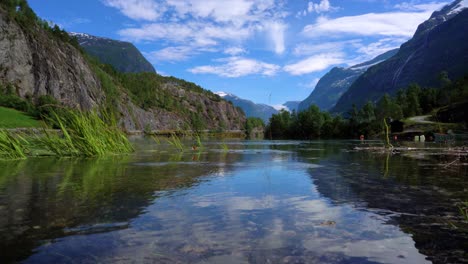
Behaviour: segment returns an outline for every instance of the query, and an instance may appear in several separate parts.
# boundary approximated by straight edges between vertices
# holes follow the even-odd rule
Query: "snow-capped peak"
[[[215,92],[215,94],[221,97],[225,97],[229,95],[231,95],[227,93],[222,91],[217,91],[219,92]]]
[[[361,64],[361,66],[356,65],[348,68],[349,69],[357,71],[357,70],[360,71],[364,70],[364,71],[371,67],[380,63],[386,60],[382,60],[369,64]]]
[[[460,12],[466,8],[468,8],[468,0],[463,0],[461,1],[453,7],[453,9],[447,14],[449,15],[456,14]]]
[[[69,35],[74,36],[80,37],[84,37],[88,38],[92,36],[89,35],[84,33],[73,32],[69,32]]]

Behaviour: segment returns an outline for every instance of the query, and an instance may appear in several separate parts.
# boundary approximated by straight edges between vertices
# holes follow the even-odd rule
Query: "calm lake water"
[[[468,166],[445,166],[457,157],[440,155],[444,150],[437,149],[393,155],[351,151],[360,142],[346,141],[301,142],[289,141],[227,141],[228,151],[223,150],[219,141],[208,141],[200,152],[189,151],[179,153],[166,144],[140,138],[134,140],[139,151],[132,155],[95,159],[71,159],[37,158],[13,162],[0,162],[0,262],[49,263],[319,263],[393,263],[468,262],[468,223],[463,221],[458,206],[462,201],[468,201]],[[426,144],[430,149],[438,146]]]

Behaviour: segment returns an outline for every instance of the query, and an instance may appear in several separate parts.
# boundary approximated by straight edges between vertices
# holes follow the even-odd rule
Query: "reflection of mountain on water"
[[[33,249],[49,240],[70,235],[98,233],[127,228],[130,221],[138,216],[160,196],[170,195],[171,190],[190,188],[204,180],[203,176],[230,170],[228,163],[236,162],[240,155],[212,153],[201,155],[189,153],[172,155],[155,155],[137,158],[124,156],[101,159],[67,159],[59,160],[51,158],[35,159],[16,162],[0,162],[0,235],[2,239],[0,243],[2,263],[16,261],[30,255]],[[207,165],[205,161],[209,161],[214,165]],[[159,163],[164,165],[153,166]]]
[[[433,165],[439,163],[436,156],[423,155],[427,158],[419,160],[401,156],[389,156],[385,154],[365,153],[361,152],[355,153],[341,152],[341,154],[331,156],[318,162],[322,167],[309,172],[319,192],[333,202],[340,204],[350,204],[364,210],[376,211],[377,213],[392,216],[390,223],[398,225],[403,231],[412,235],[418,249],[432,261],[441,262],[459,263],[468,260],[468,236],[465,230],[456,229],[449,223],[462,224],[456,203],[467,199],[467,171],[464,167],[453,169]]]

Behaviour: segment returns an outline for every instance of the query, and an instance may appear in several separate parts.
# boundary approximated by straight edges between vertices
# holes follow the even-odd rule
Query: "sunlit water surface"
[[[403,263],[468,262],[468,228],[459,213],[458,204],[468,200],[468,179],[466,166],[443,166],[451,161],[438,150],[393,155],[351,151],[359,142],[338,141],[310,142],[275,141],[227,141],[228,150],[223,150],[219,141],[209,141],[199,150],[180,153],[164,143],[159,144],[149,139],[134,139],[139,151],[132,155],[93,159],[71,159],[37,158],[13,162],[0,162],[0,262],[51,263],[312,263]]]

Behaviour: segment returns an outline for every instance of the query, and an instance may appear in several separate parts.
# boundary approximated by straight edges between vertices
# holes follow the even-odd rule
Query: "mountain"
[[[394,49],[382,54],[371,60],[348,68],[336,67],[333,68],[319,80],[313,92],[303,101],[299,105],[298,109],[301,111],[305,110],[314,104],[323,110],[328,110],[332,108],[343,94],[344,94],[353,83],[360,76],[370,67],[388,59],[395,55],[398,51],[398,49]]]
[[[292,112],[293,111],[297,111],[300,103],[302,102],[300,101],[288,101],[284,103],[283,106],[285,106],[288,110]]]
[[[88,34],[80,33],[69,33],[71,36],[76,37],[81,47],[89,54],[97,58],[103,63],[112,65],[118,72],[129,72],[133,73],[144,72],[156,72],[154,68],[141,53],[132,43],[126,42],[100,37],[93,36]]]
[[[75,40],[57,26],[51,28],[48,23],[38,18],[25,0],[1,0],[0,5],[0,97],[13,98],[38,104],[44,96],[51,97],[63,105],[72,108],[84,110],[98,110],[107,109],[118,118],[118,123],[125,131],[146,130],[184,130],[188,129],[219,130],[240,130],[245,128],[245,115],[231,104],[197,85],[174,77],[165,77],[152,72],[136,73],[128,73],[116,72],[105,65],[96,62],[83,54]]]
[[[277,110],[271,106],[264,104],[257,104],[249,100],[244,99],[240,98],[235,95],[223,92],[216,92],[215,94],[219,95],[222,98],[233,103],[233,105],[242,109],[247,117],[257,117],[262,119],[266,123],[268,123],[269,119],[273,114],[277,114],[279,110]]]
[[[461,77],[468,73],[468,25],[468,0],[457,0],[438,11],[434,12],[430,18],[419,26],[412,39],[403,44],[396,55],[383,62],[371,67],[354,82],[338,101],[332,111],[341,113],[349,110],[353,104],[360,107],[370,100],[375,102],[386,93],[393,94],[412,83],[416,83],[422,86],[433,86],[438,87],[440,82],[438,78],[439,74],[444,71],[448,73],[449,78],[453,80]]]

